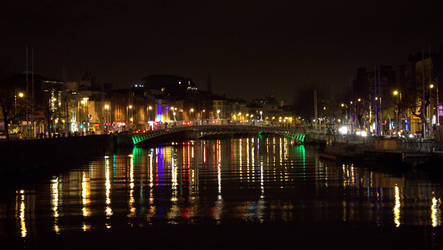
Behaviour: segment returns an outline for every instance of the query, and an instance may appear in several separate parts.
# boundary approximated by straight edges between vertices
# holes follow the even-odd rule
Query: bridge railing
[[[218,120],[219,119],[211,119],[207,120],[182,121],[166,122],[155,125],[148,130],[143,132],[147,133],[151,133],[157,131],[171,129],[188,128],[192,127],[217,126],[223,127],[236,126],[243,126],[241,127],[250,126],[255,128],[259,127],[268,128],[272,128],[291,129],[298,128],[298,127],[287,124],[276,123],[272,123],[268,121],[250,121],[246,122],[242,121],[242,122],[226,120],[222,119]],[[143,133],[142,131],[137,133]]]

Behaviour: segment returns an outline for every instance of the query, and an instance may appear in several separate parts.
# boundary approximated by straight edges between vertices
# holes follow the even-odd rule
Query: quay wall
[[[112,152],[121,147],[132,147],[132,143],[129,135],[121,134],[123,135],[95,135],[55,138],[8,141],[0,141],[0,157],[2,164],[0,164],[0,173],[19,173],[29,170],[53,167],[60,168],[73,162],[91,158],[105,153]]]

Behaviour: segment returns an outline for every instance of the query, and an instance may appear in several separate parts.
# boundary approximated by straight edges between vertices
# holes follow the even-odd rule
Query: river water
[[[10,199],[0,201],[0,237],[26,240],[43,234],[62,235],[71,232],[109,232],[148,228],[154,225],[172,224],[191,225],[216,225],[246,223],[279,225],[320,223],[326,225],[367,225],[372,228],[388,228],[393,231],[408,228],[427,229],[419,237],[435,239],[442,222],[442,208],[443,180],[420,178],[410,171],[389,173],[359,166],[352,163],[340,164],[321,160],[315,147],[292,144],[287,138],[273,137],[260,138],[256,137],[215,140],[204,140],[188,141],[150,148],[135,148],[129,152],[104,155],[53,176],[17,188]]]

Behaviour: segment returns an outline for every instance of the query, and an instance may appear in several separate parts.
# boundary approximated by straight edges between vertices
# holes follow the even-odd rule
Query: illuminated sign
[[[439,116],[443,116],[443,103],[439,103],[438,110],[438,112]]]

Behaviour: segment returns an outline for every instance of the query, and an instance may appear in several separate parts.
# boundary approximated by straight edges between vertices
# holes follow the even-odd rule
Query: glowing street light
[[[220,113],[220,109],[217,109],[217,119],[220,119],[219,115]]]
[[[400,93],[399,92],[398,90],[394,90],[393,93],[394,96],[396,96]]]
[[[134,107],[131,105],[129,105],[128,108],[131,109]]]
[[[434,84],[431,84],[430,83],[429,88],[433,89],[434,88]]]
[[[148,109],[151,110],[152,110],[152,106],[149,106]]]
[[[109,104],[105,104],[104,107],[105,110],[109,110],[110,109],[110,105]]]
[[[18,95],[19,98],[23,98],[24,97],[24,93],[23,92],[19,92]]]

